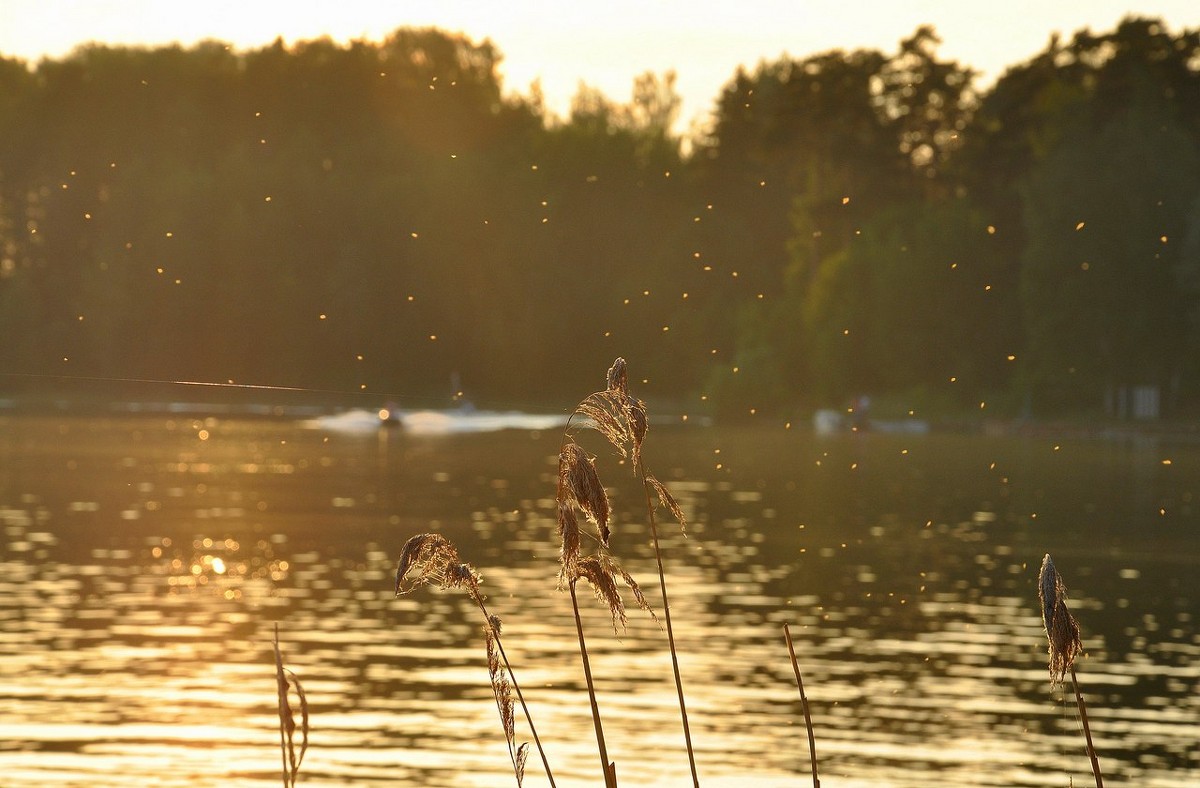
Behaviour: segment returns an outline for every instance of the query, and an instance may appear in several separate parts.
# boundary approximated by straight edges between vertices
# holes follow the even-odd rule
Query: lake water
[[[280,784],[272,628],[279,624],[285,661],[303,681],[311,707],[311,745],[300,773],[304,785],[504,786],[514,783],[489,686],[478,612],[461,593],[425,590],[394,599],[394,566],[401,545],[416,532],[441,531],[482,574],[490,610],[505,619],[504,642],[560,787],[602,784],[569,597],[558,590],[553,499],[559,429],[409,433],[283,418],[8,413],[0,417],[0,779],[4,786],[267,786]],[[662,527],[669,590],[701,781],[706,786],[810,786],[807,736],[781,626],[789,622],[811,705],[822,786],[1084,786],[1092,783],[1074,702],[1049,684],[1034,577],[1047,551],[1065,578],[1087,652],[1077,667],[1108,786],[1200,786],[1200,444],[1167,440],[874,434],[823,436],[774,424],[757,427],[654,426],[646,443],[645,462],[674,492],[689,519],[688,532]],[[665,635],[634,609],[627,630],[614,638],[607,612],[583,593],[585,626],[609,750],[622,786],[681,786],[690,782]],[[639,486],[603,445],[592,443],[615,509],[613,550],[661,609]],[[534,751],[525,785],[548,784]],[[529,739],[518,709],[518,740]]]

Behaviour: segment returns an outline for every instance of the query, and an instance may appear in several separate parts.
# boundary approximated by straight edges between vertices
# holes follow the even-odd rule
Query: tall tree
[[[936,59],[937,38],[931,28],[921,27],[890,57],[877,52],[828,53],[803,60],[761,65],[753,78],[741,72],[722,96],[717,122],[699,163],[714,193],[733,196],[720,218],[719,261],[736,260],[741,301],[746,304],[771,292],[776,305],[766,307],[766,316],[747,321],[745,307],[740,328],[727,332],[737,337],[734,358],[757,358],[756,368],[785,376],[783,381],[762,382],[773,389],[792,391],[791,398],[828,396],[820,388],[878,387],[872,373],[853,372],[844,364],[836,369],[822,362],[821,344],[795,337],[814,328],[814,320],[799,320],[798,315],[850,310],[856,322],[869,316],[871,282],[853,283],[847,276],[873,276],[872,270],[854,264],[848,252],[874,217],[896,205],[954,191],[942,183],[944,164],[958,146],[973,107],[972,72],[956,63]],[[741,363],[719,366],[715,386],[736,366],[745,379]],[[761,319],[774,327],[764,330]]]
[[[1023,258],[1022,301],[1029,345],[1027,358],[1031,381],[1043,405],[1051,407],[1099,407],[1107,394],[1135,385],[1169,386],[1188,350],[1186,322],[1190,305],[1178,284],[1182,250],[1200,184],[1200,140],[1188,131],[1157,95],[1145,94],[1131,106],[1110,117],[1100,129],[1085,129],[1057,148],[1029,174],[1023,192],[1028,244]]]

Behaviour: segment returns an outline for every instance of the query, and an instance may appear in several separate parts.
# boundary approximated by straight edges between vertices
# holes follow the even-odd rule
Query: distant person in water
[[[399,426],[400,423],[398,406],[394,402],[388,401],[378,412],[381,423],[385,426]]]
[[[850,409],[850,420],[851,428],[855,430],[865,430],[869,428],[870,397],[866,395],[860,395],[853,400]]]

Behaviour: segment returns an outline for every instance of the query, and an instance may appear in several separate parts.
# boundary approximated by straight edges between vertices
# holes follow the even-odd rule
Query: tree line
[[[679,106],[671,74],[639,76],[626,103],[582,85],[566,118],[547,111],[535,84],[525,95],[504,90],[496,47],[434,29],[400,29],[381,42],[315,40],[239,52],[220,42],[152,49],[90,45],[36,64],[0,57],[0,370],[19,375],[208,380],[439,397],[456,377],[478,400],[532,406],[554,402],[585,385],[602,359],[627,355],[645,393],[728,414],[797,414],[866,393],[892,407],[950,412],[986,405],[1001,414],[1116,413],[1131,387],[1155,386],[1166,414],[1194,414],[1200,401],[1200,31],[1171,32],[1155,19],[1129,18],[1111,32],[1057,39],[983,91],[970,67],[938,58],[935,30],[922,26],[893,51],[835,51],[738,69],[718,96],[706,127],[686,137],[673,131]],[[47,378],[8,376],[0,392]]]

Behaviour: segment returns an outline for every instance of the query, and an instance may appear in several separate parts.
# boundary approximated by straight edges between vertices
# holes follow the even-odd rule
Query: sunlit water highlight
[[[514,784],[487,677],[478,611],[461,595],[430,591],[393,599],[393,565],[402,542],[417,531],[440,530],[482,571],[490,609],[505,620],[505,643],[560,786],[597,786],[599,769],[568,596],[557,591],[552,497],[559,430],[341,430],[288,419],[0,416],[0,782],[7,786],[268,786],[280,781],[271,629],[279,622],[285,660],[302,679],[312,705],[311,747],[300,772],[306,785],[504,786]],[[677,640],[702,785],[809,786],[807,739],[780,626],[790,623],[812,708],[823,786],[1061,786],[1092,781],[1073,706],[1049,685],[1034,579],[1043,552],[1051,552],[1065,578],[1088,653],[1078,667],[1107,784],[1178,788],[1200,785],[1200,640],[1195,619],[1200,593],[1200,446],[1157,439],[1075,440],[927,435],[815,435],[774,428],[654,428],[646,446],[646,463],[671,487],[690,520],[686,539],[671,525],[662,529]],[[623,786],[678,786],[690,782],[665,637],[645,616],[631,614],[629,630],[614,638],[607,611],[588,600],[584,618],[609,748]],[[639,489],[610,451],[593,443],[616,510],[614,549],[654,600],[657,586]],[[547,784],[534,752],[525,785]]]

